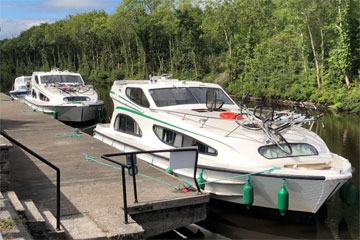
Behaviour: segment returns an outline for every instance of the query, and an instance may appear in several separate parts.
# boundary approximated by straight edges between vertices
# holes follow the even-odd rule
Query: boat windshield
[[[40,77],[41,81],[42,84],[51,83],[68,83],[79,84],[83,84],[83,82],[80,76],[78,75],[44,75]]]
[[[19,85],[17,89],[20,90],[26,90],[29,88],[27,86],[23,85],[20,86]]]
[[[199,103],[206,103],[206,93],[209,88],[207,87],[188,87],[189,91],[193,94]],[[217,100],[221,100],[225,103],[223,104],[234,104],[229,97],[225,94],[223,90],[219,88],[212,88],[210,89],[215,89],[215,90],[217,94]]]
[[[178,105],[189,104],[201,104],[206,103],[206,91],[210,88],[204,87],[178,87],[180,88],[173,87],[175,88],[170,88],[150,89],[149,92],[153,99],[156,105],[159,107]],[[217,99],[223,100],[225,104],[233,104],[233,103],[220,88],[215,88],[217,92]]]
[[[196,99],[187,88],[181,87],[183,88],[170,88],[150,89],[149,91],[155,103],[158,107],[170,106],[174,105],[193,104],[197,104],[198,102]]]

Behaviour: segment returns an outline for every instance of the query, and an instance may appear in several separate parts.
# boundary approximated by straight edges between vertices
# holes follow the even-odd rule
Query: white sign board
[[[177,169],[186,168],[193,168],[195,167],[196,155],[196,151],[192,150],[195,149],[197,149],[197,147],[190,147],[185,149],[191,149],[191,151],[187,151],[171,152],[170,155],[170,164],[169,168],[173,170]]]

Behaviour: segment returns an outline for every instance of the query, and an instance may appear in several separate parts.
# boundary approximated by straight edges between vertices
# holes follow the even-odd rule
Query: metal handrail
[[[201,192],[200,188],[197,182],[196,177],[198,158],[198,154],[199,152],[197,148],[177,148],[175,149],[161,150],[141,151],[127,152],[107,154],[102,155],[101,158],[102,158],[113,163],[121,166],[122,178],[123,194],[124,214],[124,218],[125,224],[128,224],[128,221],[127,196],[125,178],[125,168],[128,169],[132,169],[133,173],[132,173],[135,203],[137,203],[138,202],[137,193],[135,173],[135,159],[137,154],[150,154],[155,153],[172,152],[176,152],[195,151],[196,153],[195,157],[194,176],[193,176],[198,192]],[[116,161],[110,158],[111,157],[124,156],[124,155],[129,156],[131,161],[131,164],[129,165]]]
[[[41,161],[56,171],[56,179],[57,183],[56,190],[57,197],[56,198],[56,213],[57,211],[56,218],[56,230],[60,230],[60,169],[50,162],[31,150],[13,138],[11,137],[2,130],[0,130],[0,134],[10,141],[11,142],[17,145],[24,150],[34,156]]]

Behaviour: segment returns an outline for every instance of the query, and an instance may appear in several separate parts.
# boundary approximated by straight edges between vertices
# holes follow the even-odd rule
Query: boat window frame
[[[134,136],[138,137],[142,137],[142,131],[140,127],[140,126],[135,119],[130,116],[126,114],[120,113],[118,113],[115,118],[113,126],[114,131],[123,133]],[[138,129],[139,129],[139,134],[137,134],[134,132],[126,131],[127,127],[127,123],[128,119],[130,119],[136,124]],[[121,122],[119,123],[119,127],[118,129],[115,127],[118,119],[121,116],[123,116],[127,118],[125,123],[124,126],[124,131],[122,130],[120,130]],[[134,130],[136,129],[134,126]]]
[[[51,100],[44,94],[40,92],[39,94],[39,98],[41,101],[48,102]],[[49,101],[44,100],[47,99],[45,98],[49,99]]]
[[[291,145],[289,146],[298,144],[307,145],[311,147],[315,150],[316,154],[297,155],[288,155],[280,157],[271,158],[267,157],[260,152],[261,150],[261,148],[270,147],[279,147],[275,144],[265,145],[259,147],[258,149],[258,153],[263,157],[269,160],[284,159],[282,158],[302,157],[317,156],[319,155],[319,151],[312,145],[307,143],[302,143],[298,142],[296,143],[288,143]]]
[[[81,85],[85,85],[85,83],[81,75],[79,74],[71,74],[63,73],[61,74],[47,74],[39,75],[39,79],[37,81],[38,84],[41,85],[45,85],[50,83],[57,84],[66,84]],[[79,81],[81,82],[74,82],[62,81],[65,79],[63,78],[74,77],[75,77],[81,80]],[[56,77],[60,78],[61,81],[45,81],[43,80],[49,77]]]
[[[216,93],[216,99],[219,100],[223,100],[224,102],[224,104],[235,105],[235,104],[232,98],[231,97],[227,95],[226,91],[219,87],[209,86],[189,86],[188,88],[191,93],[196,99],[200,104],[206,104],[206,99],[204,102],[200,101],[199,96],[195,94],[197,93],[195,92],[190,90],[197,89],[205,89],[205,93],[207,90],[208,89],[215,89]],[[219,98],[219,95],[224,95],[220,97],[222,98]]]
[[[198,100],[188,88],[187,86],[181,86],[177,87],[175,86],[173,87],[155,88],[148,89],[150,95],[153,101],[157,107],[166,107],[173,106],[184,105],[197,104],[201,104],[198,101]],[[175,102],[175,104],[170,104],[159,106],[158,102],[155,100],[152,94],[152,91],[162,90],[169,89],[183,89],[181,88],[186,89],[186,90],[189,94],[195,101],[195,102],[188,103],[184,103],[178,104]]]
[[[199,140],[182,133],[166,127],[160,125],[154,124],[153,127],[153,131],[154,133],[161,142],[170,146],[177,148],[180,148],[178,147],[180,146],[175,146],[174,142],[177,134],[182,135],[181,145],[180,147],[191,147],[189,146],[184,146],[184,138],[186,138],[191,139],[193,143],[191,146],[198,146],[199,152],[201,154],[207,155],[210,156],[216,156],[218,155],[218,151],[214,148],[206,144]],[[165,141],[160,138],[155,130],[156,127],[159,127],[167,131],[172,132],[172,141],[170,142]],[[214,153],[208,152],[210,151],[204,152],[200,152],[200,149],[198,145],[194,145],[194,141],[195,141],[204,146],[208,149],[210,148],[214,150]]]
[[[142,88],[138,87],[126,87],[125,92],[125,94],[129,100],[138,105],[145,108],[150,108],[150,104],[149,100],[145,94],[144,90]],[[132,99],[130,93],[127,92],[132,90],[135,89],[139,89],[141,92],[140,98],[140,102],[134,100],[136,100],[137,99]],[[146,100],[146,103],[144,104],[143,100]]]
[[[32,88],[32,92],[31,95],[32,93],[32,98],[37,99],[37,93],[34,88],[33,90]]]

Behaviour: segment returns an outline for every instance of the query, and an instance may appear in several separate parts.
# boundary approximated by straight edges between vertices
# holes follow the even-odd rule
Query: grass
[[[2,232],[9,231],[17,226],[17,219],[15,218],[10,218],[4,219],[6,218],[0,218],[0,232]]]

